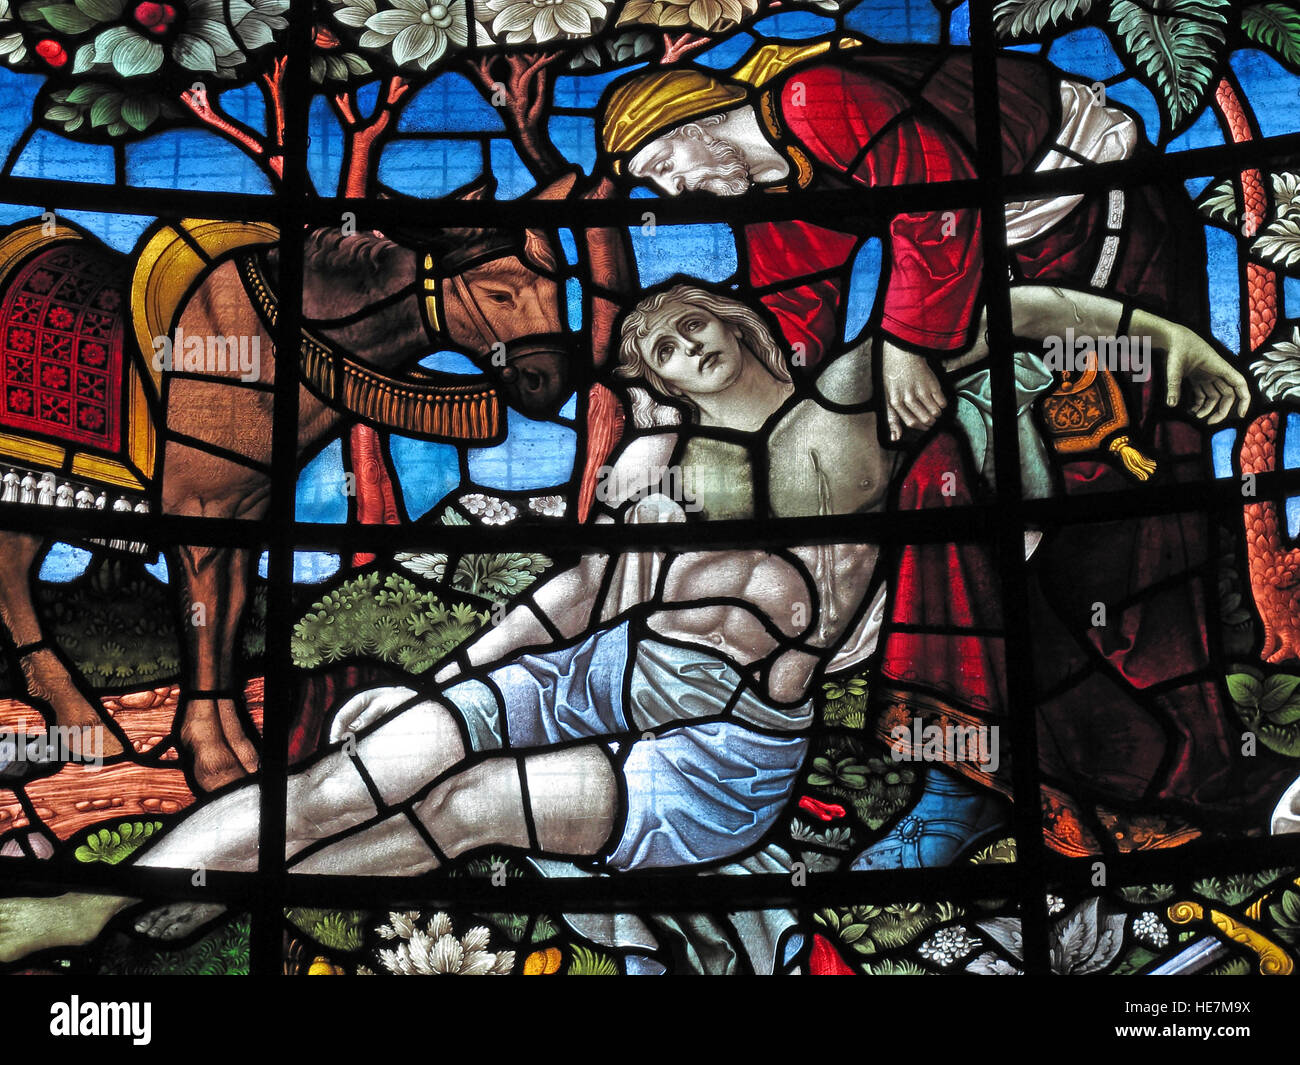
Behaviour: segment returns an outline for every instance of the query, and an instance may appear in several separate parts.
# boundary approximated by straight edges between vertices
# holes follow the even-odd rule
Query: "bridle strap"
[[[443,320],[445,316],[441,312],[441,286],[440,279],[435,271],[434,259],[431,253],[425,253],[421,258],[421,271],[419,281],[421,292],[420,304],[425,327],[431,341],[443,333]]]
[[[465,271],[510,256],[523,256],[523,251],[516,245],[503,244],[471,257],[463,257],[456,260],[457,273],[441,274],[431,252],[421,256],[421,275],[419,282],[422,292],[421,306],[425,323],[432,337],[442,333],[446,322],[445,289],[449,284],[466,311],[472,325],[487,349],[487,357],[491,358],[499,350],[504,350],[506,366],[527,355],[545,351],[561,350],[568,345],[568,338],[562,333],[527,334],[509,341],[503,340],[487,318],[464,277]]]
[[[453,275],[450,279],[458,297],[465,306],[478,333],[487,346],[489,355],[496,353],[498,345],[504,348],[504,343],[488,321],[465,280],[463,272]]]

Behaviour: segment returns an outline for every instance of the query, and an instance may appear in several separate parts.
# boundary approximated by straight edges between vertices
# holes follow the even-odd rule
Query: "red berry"
[[[67,62],[67,54],[65,50],[57,41],[50,39],[43,39],[36,44],[35,51],[40,57],[53,67],[61,67]]]
[[[133,16],[140,25],[146,28],[151,29],[163,23],[164,13],[163,6],[150,0],[145,0],[134,8]]]
[[[177,14],[176,8],[172,4],[166,3],[162,3],[162,20],[164,24],[171,25],[175,21]]]

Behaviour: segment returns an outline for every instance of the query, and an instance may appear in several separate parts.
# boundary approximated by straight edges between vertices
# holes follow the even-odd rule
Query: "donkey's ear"
[[[489,174],[484,174],[450,194],[449,198],[453,199],[474,200],[487,200],[494,199],[497,186],[495,178]]]
[[[555,274],[558,268],[554,244],[542,230],[529,228],[524,233],[524,258],[543,273]]]

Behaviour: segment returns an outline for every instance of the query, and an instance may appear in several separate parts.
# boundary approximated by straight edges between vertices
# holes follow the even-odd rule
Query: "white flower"
[[[1132,927],[1133,933],[1140,939],[1157,948],[1164,948],[1169,942],[1168,931],[1156,913],[1147,910],[1134,919]]]
[[[387,939],[402,938],[410,938],[416,927],[415,923],[419,917],[419,911],[408,911],[403,913],[390,912],[390,924],[383,925],[377,930],[380,935]]]
[[[1050,893],[1046,895],[1047,911],[1049,916],[1053,916],[1063,911],[1065,907],[1064,899],[1056,895]]]
[[[518,44],[528,42],[543,43],[556,38],[588,35],[605,19],[608,6],[603,0],[487,0],[487,6],[495,15],[491,28],[500,41],[502,34],[506,44]]]
[[[459,501],[472,516],[479,517],[486,525],[504,525],[515,519],[519,510],[512,504],[504,500],[479,493],[472,493],[461,497]]]
[[[567,505],[566,501],[562,495],[555,494],[530,499],[528,505],[530,511],[546,517],[561,517],[565,514]]]
[[[400,552],[395,554],[394,560],[405,568],[419,575],[438,581],[442,581],[445,571],[447,556],[443,553],[422,553]]]
[[[981,940],[971,937],[964,926],[955,925],[938,930],[932,937],[919,947],[918,951],[922,957],[946,968],[967,955],[982,944]]]
[[[1020,970],[990,950],[979,955],[965,966],[965,971],[977,975],[1022,975]]]
[[[459,938],[455,935],[450,916],[444,912],[438,912],[429,919],[427,930],[414,923],[418,913],[390,914],[391,925],[382,926],[378,931],[383,937],[400,939],[395,949],[378,950],[379,961],[388,972],[400,975],[507,975],[513,968],[515,957],[514,951],[493,952],[488,949],[490,934],[486,927],[476,926]]]
[[[449,44],[465,46],[468,38],[468,21],[463,0],[389,0],[389,6],[370,15],[365,20],[366,31],[358,40],[361,48],[390,48],[395,65],[400,66],[415,64],[425,71],[446,53]]]

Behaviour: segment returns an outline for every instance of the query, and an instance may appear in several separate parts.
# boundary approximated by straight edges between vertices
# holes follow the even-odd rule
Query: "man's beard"
[[[686,187],[690,190],[701,189],[720,196],[740,195],[748,191],[752,184],[751,170],[737,148],[724,141],[712,138],[706,141],[706,146],[717,165],[716,169],[704,175],[686,178]]]

